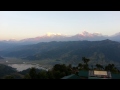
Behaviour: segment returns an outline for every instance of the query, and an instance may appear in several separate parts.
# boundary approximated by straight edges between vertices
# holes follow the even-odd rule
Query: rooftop
[[[60,79],[80,79],[80,77],[74,74],[70,74],[72,75],[65,76],[62,78]]]
[[[91,70],[88,71],[80,70],[76,76],[76,74],[72,74],[64,77],[60,79],[120,79],[120,74],[115,74],[108,71],[101,71],[93,70],[95,71]]]

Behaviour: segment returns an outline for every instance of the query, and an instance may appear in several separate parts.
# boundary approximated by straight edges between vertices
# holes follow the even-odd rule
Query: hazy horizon
[[[27,38],[32,38],[42,36],[47,34],[51,34],[74,35],[81,33],[84,31],[91,33],[99,33],[103,35],[106,35],[110,36],[120,32],[120,25],[119,27],[120,19],[120,11],[0,11],[0,40],[11,40],[9,39],[21,40]]]

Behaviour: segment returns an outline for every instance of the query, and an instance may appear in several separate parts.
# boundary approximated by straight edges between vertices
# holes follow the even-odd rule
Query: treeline
[[[36,73],[36,69],[35,68],[31,68],[28,74],[25,75],[24,79],[59,79],[65,76],[72,74],[76,74],[81,70],[87,70],[87,71],[92,69],[93,70],[103,70],[110,71],[112,73],[120,73],[120,71],[116,68],[114,64],[109,64],[105,66],[105,67],[99,64],[96,64],[96,67],[93,67],[92,64],[90,68],[88,64],[88,63],[90,60],[90,59],[83,57],[82,58],[83,64],[81,63],[77,64],[79,65],[75,67],[71,67],[73,66],[70,64],[67,66],[64,64],[58,64],[54,65],[54,66],[51,70],[47,71],[42,71],[38,73]]]
[[[37,73],[35,68],[31,68],[29,72],[29,73],[26,74],[24,78],[25,79],[59,79],[65,76],[72,74],[71,66],[68,65],[67,67],[65,64],[55,64],[57,65],[53,65],[55,66],[50,70],[47,71],[43,70],[39,72],[38,71]]]
[[[14,74],[8,74],[8,73],[8,72],[5,72],[1,69],[3,68],[0,68],[1,72],[0,73],[2,72],[4,72],[4,77],[2,78],[5,79],[16,79],[16,77],[14,76],[17,74],[17,76],[19,76],[18,80],[19,79],[60,79],[65,76],[67,76],[71,74],[76,74],[81,70],[87,70],[85,71],[92,70],[103,70],[110,71],[112,73],[120,73],[120,71],[116,68],[114,64],[109,64],[105,66],[103,66],[100,64],[96,64],[94,68],[92,65],[90,67],[88,63],[89,63],[90,59],[86,58],[87,57],[82,57],[82,59],[83,63],[80,63],[76,66],[72,66],[71,64],[67,65],[63,64],[57,64],[53,66],[53,68],[47,71],[43,70],[40,70],[33,67],[28,69],[21,72],[18,72],[17,71],[15,75],[15,73],[15,71],[15,70],[10,67],[11,68],[11,72],[10,71],[10,69],[7,69],[9,72],[10,73],[14,73]],[[6,73],[6,76],[5,74]]]
[[[81,64],[83,63],[79,63],[77,67],[73,67],[77,70],[103,70],[110,71],[112,73],[120,73],[120,70],[118,69],[117,68],[114,64],[109,64],[105,66],[104,66],[100,64],[96,64],[95,66],[91,65],[91,66],[87,63],[91,60],[85,57],[82,57],[82,61],[85,63]]]

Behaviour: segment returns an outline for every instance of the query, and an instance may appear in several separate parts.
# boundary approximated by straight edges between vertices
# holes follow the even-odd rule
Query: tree
[[[105,71],[106,70],[110,71],[114,73],[118,73],[119,71],[115,66],[114,64],[109,64],[105,67]]]
[[[82,57],[83,62],[87,65],[90,60],[91,59],[88,59],[84,57]]]
[[[31,76],[28,74],[26,74],[23,79],[31,79]]]
[[[55,79],[54,74],[53,76],[53,71],[52,70],[48,70],[47,73],[48,79]]]
[[[83,65],[83,69],[85,70],[89,70],[89,68],[88,64],[84,64],[86,65]]]
[[[72,69],[72,73],[76,74],[77,71],[78,73],[78,67],[73,67]]]
[[[47,73],[48,72],[43,70],[39,72],[38,75],[38,79],[48,79]]]
[[[71,70],[72,66],[71,63],[70,65],[69,63],[68,68],[70,68]]]
[[[88,63],[88,62],[91,60],[84,57],[82,57],[82,60],[85,64],[83,66],[85,70],[89,70]]]
[[[83,66],[80,62],[78,65],[78,69],[80,70],[83,69]]]
[[[32,67],[29,72],[29,74],[32,80],[33,79],[37,79],[37,73],[35,68],[33,67]]]
[[[7,77],[6,75],[4,79],[13,79],[15,78],[11,75],[7,75]]]
[[[96,69],[101,70],[103,70],[104,69],[102,65],[98,64],[96,64]]]
[[[51,71],[55,79],[59,79],[63,77],[71,74],[73,69],[71,65],[67,66],[64,64],[57,64],[55,65],[54,65]]]

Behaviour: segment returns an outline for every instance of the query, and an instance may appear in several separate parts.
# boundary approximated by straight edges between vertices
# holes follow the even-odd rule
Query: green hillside
[[[14,48],[5,51],[1,51],[0,54],[9,57],[14,57],[23,58],[29,60],[37,60],[52,59],[61,61],[62,60],[68,62],[74,63],[75,62],[79,62],[83,56],[87,57],[91,59],[91,62],[95,62],[102,61],[105,63],[105,60],[107,63],[107,61],[111,62],[112,61],[116,62],[120,62],[120,43],[118,42],[113,41],[106,39],[108,40],[98,41],[75,41],[57,42],[56,41],[50,42],[46,42],[30,45],[21,46]]]
[[[15,69],[11,67],[6,65],[0,64],[0,78],[1,78],[6,75],[9,75],[13,73],[16,73],[16,69]]]

